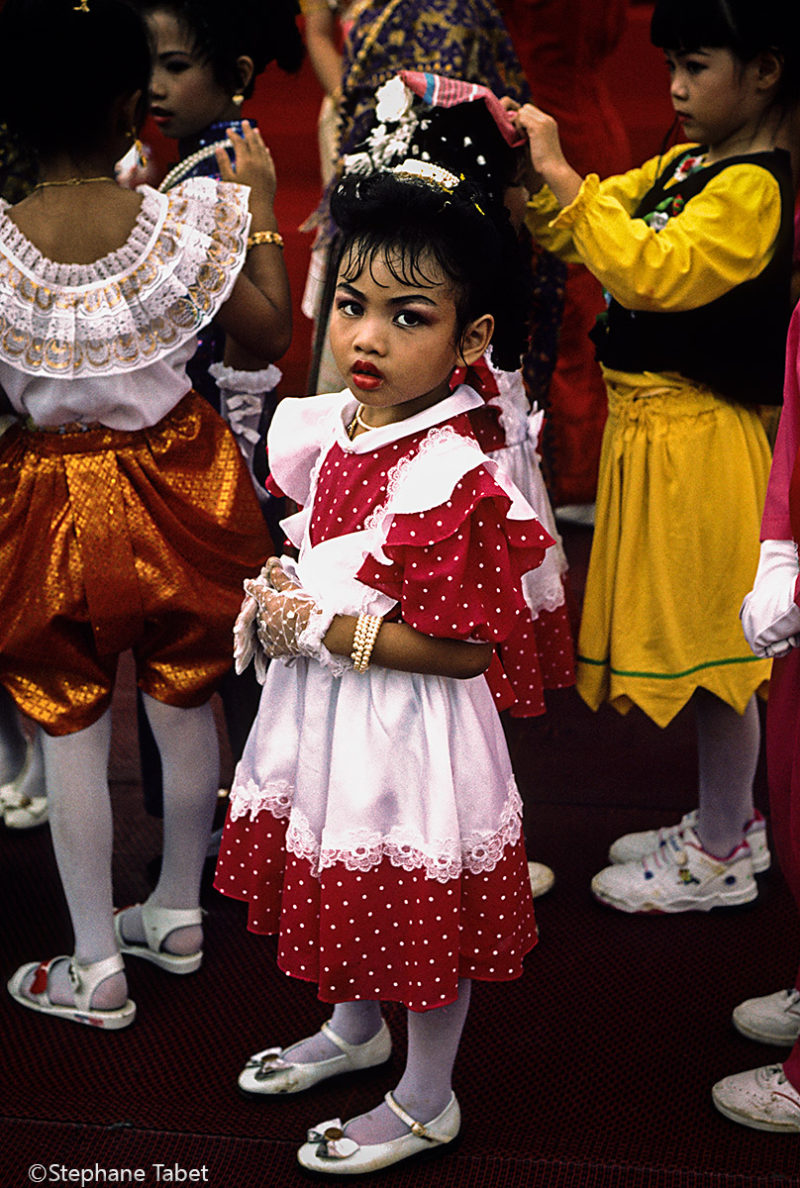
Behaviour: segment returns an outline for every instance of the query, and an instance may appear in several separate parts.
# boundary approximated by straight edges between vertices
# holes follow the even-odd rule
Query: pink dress
[[[372,667],[361,675],[345,662],[327,665],[302,657],[269,665],[258,716],[236,771],[215,883],[219,891],[248,902],[250,930],[279,934],[278,965],[292,976],[317,982],[323,1002],[386,998],[420,1011],[455,1000],[459,976],[502,981],[520,976],[523,957],[536,938],[522,827],[522,807],[492,691],[484,675],[466,681]],[[445,401],[411,418],[349,439],[346,430],[358,405],[349,392],[281,402],[269,432],[271,477],[304,510],[283,523],[298,552],[296,571],[305,590],[332,611],[397,617],[430,636],[500,643],[512,634],[525,611],[521,575],[539,565],[553,542],[522,495],[478,446],[468,415],[483,404],[482,397],[463,384]]]

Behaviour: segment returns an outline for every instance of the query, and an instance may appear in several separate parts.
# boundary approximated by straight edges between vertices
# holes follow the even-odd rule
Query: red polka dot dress
[[[475,368],[485,405],[470,414],[471,425],[481,447],[521,492],[555,542],[539,567],[523,575],[523,592],[528,611],[509,638],[500,645],[490,680],[499,710],[509,708],[513,717],[534,717],[546,712],[545,691],[575,685],[575,649],[566,601],[565,589],[566,559],[541,470],[537,448],[543,413],[531,413],[521,373],[499,371],[484,357]]]
[[[460,976],[497,981],[516,978],[536,937],[521,821],[522,808],[492,691],[485,676],[464,680],[395,671],[374,665],[361,674],[346,664],[299,657],[269,664],[257,718],[236,771],[215,882],[218,891],[248,903],[248,926],[255,932],[279,934],[279,965],[288,975],[315,982],[323,1002],[385,998],[421,1011],[455,1000]],[[553,541],[515,486],[485,457],[471,428],[469,414],[483,403],[479,395],[463,384],[447,400],[412,417],[349,439],[345,429],[358,407],[349,392],[280,402],[268,440],[273,481],[304,510],[283,523],[298,552],[297,575],[303,588],[328,610],[400,618],[428,636],[500,643],[512,634],[525,610],[521,576],[541,563]]]

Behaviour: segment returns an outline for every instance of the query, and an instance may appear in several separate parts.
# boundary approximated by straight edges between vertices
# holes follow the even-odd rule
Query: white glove
[[[237,673],[241,673],[253,657],[256,667],[256,674],[262,684],[266,667],[264,656],[283,659],[287,662],[298,656],[313,658],[339,676],[353,666],[350,659],[331,654],[322,642],[335,615],[322,607],[285,573],[278,558],[270,558],[257,578],[244,581],[245,598],[234,629],[234,659]]]
[[[795,601],[797,581],[800,570],[795,542],[791,540],[765,540],[761,545],[759,563],[752,591],[745,597],[740,612],[745,637],[755,655],[765,658],[781,656],[800,643],[800,608]]]

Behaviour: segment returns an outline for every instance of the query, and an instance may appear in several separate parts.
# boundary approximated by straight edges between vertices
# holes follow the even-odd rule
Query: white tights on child
[[[754,817],[753,786],[760,746],[760,725],[756,696],[750,699],[742,716],[729,705],[704,689],[697,689],[693,699],[697,727],[699,774],[699,795],[698,834],[705,849],[714,856],[725,859],[742,840],[746,824]]]
[[[113,897],[111,876],[113,825],[108,779],[108,765],[112,716],[108,710],[96,723],[81,731],[60,737],[42,736],[53,846],[74,933],[74,953],[81,964],[103,960],[118,951],[113,928]],[[198,907],[201,876],[210,834],[218,787],[218,743],[211,705],[188,709],[167,706],[146,696],[145,703],[153,732],[161,752],[164,781],[164,847],[162,874],[150,900],[163,907],[191,908]],[[108,1009],[122,1005],[128,995],[124,973],[106,979],[94,994],[92,1006]],[[74,1001],[64,961],[52,970],[48,988],[52,1001],[67,1004]],[[201,946],[201,928],[180,929],[167,940],[167,948],[192,952]]]
[[[426,1123],[437,1117],[449,1103],[452,1091],[452,1073],[470,1003],[471,983],[470,979],[459,979],[456,1002],[422,1012],[407,1010],[408,1048],[405,1070],[393,1094],[399,1105],[416,1120]],[[378,1032],[381,1022],[380,1003],[370,1001],[337,1004],[331,1019],[331,1027],[338,1036],[349,1043],[364,1043]],[[382,1102],[373,1110],[352,1120],[346,1127],[346,1135],[363,1145],[390,1141],[408,1132],[408,1127]],[[321,1033],[285,1051],[284,1058],[298,1063],[326,1059],[339,1054],[339,1050]]]
[[[5,688],[0,685],[0,786],[9,783],[17,777],[24,763],[26,751],[26,741],[20,726],[18,712],[12,698]]]

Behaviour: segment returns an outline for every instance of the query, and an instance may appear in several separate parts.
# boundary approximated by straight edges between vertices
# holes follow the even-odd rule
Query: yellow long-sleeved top
[[[536,241],[565,261],[584,263],[619,303],[627,309],[654,312],[675,312],[695,309],[715,300],[742,283],[759,275],[772,256],[781,224],[781,192],[776,178],[765,168],[749,162],[734,163],[715,177],[657,232],[633,213],[669,163],[693,146],[682,144],[630,171],[601,181],[593,174],[586,177],[575,200],[562,210],[546,185],[528,203],[526,223]],[[673,182],[667,192],[680,194],[680,183]]]

